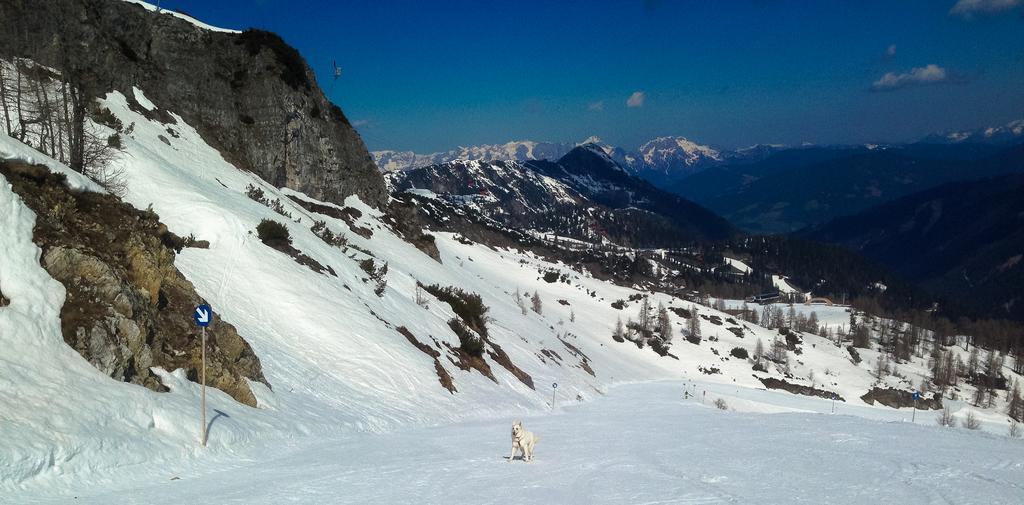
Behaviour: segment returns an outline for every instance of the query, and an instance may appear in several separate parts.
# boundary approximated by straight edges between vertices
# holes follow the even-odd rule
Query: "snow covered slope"
[[[113,92],[102,102],[132,131],[123,138],[125,149],[117,163],[126,175],[126,201],[139,208],[151,207],[176,234],[209,241],[209,249],[185,248],[174,262],[223,320],[232,323],[259,357],[271,389],[252,383],[260,408],[247,408],[215,389],[209,394],[210,447],[199,449],[198,388],[179,371],[157,371],[170,391],[161,394],[104,377],[62,342],[59,316],[64,290],[39,267],[39,250],[31,241],[34,216],[0,178],[0,288],[11,303],[0,314],[0,436],[11,449],[0,451],[0,492],[21,502],[45,494],[65,501],[82,489],[113,492],[150,483],[158,470],[186,467],[209,473],[259,455],[260,448],[309,447],[327,439],[343,444],[377,432],[403,432],[434,425],[502,418],[498,439],[506,437],[505,419],[550,410],[551,384],[558,383],[559,403],[584,403],[604,395],[613,384],[659,379],[699,378],[706,387],[764,388],[760,377],[774,377],[836,393],[865,413],[890,409],[861,405],[859,398],[877,380],[871,374],[872,350],[859,365],[828,339],[806,334],[788,355],[789,368],[768,364],[765,372],[752,372],[750,361],[731,354],[734,347],[752,351],[759,340],[767,347],[780,333],[734,319],[731,315],[660,293],[648,293],[653,304],[670,307],[676,336],[668,357],[612,337],[617,321],[637,317],[642,293],[597,279],[570,266],[548,262],[530,252],[482,245],[451,233],[435,233],[440,263],[412,245],[389,226],[388,216],[351,196],[342,206],[317,201],[291,190],[280,190],[229,164],[181,117],[166,125],[131,110],[125,97]],[[461,342],[448,323],[456,316],[449,305],[426,293],[417,301],[416,283],[457,287],[478,294],[490,309],[485,357],[472,363],[456,351]],[[326,268],[321,273],[262,243],[254,229],[265,218],[287,226],[295,249]],[[906,389],[919,382],[928,368],[919,361],[885,383]],[[387,264],[386,285],[380,297],[363,266],[368,259],[376,268]],[[542,304],[541,313],[520,309],[515,292],[536,293]],[[311,230],[316,222],[347,239],[347,245],[330,245]],[[682,339],[682,331],[695,316],[702,336],[695,344]],[[994,411],[985,415],[990,431],[1005,432],[1005,417]],[[33,155],[5,139],[4,156],[25,158]],[[246,196],[250,187],[260,189],[279,211]],[[736,400],[738,410],[765,410],[753,402]],[[232,499],[246,501],[252,481]],[[339,446],[360,457],[359,446]]]

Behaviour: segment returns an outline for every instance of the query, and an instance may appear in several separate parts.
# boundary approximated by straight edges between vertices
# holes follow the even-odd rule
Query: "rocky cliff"
[[[152,11],[141,5],[119,0],[0,0],[0,56],[26,57],[64,72],[76,71],[90,83],[89,93],[98,96],[115,89],[132,98],[132,86],[138,86],[157,107],[177,113],[200,131],[208,143],[219,149],[225,158],[239,168],[250,170],[279,187],[288,187],[337,204],[353,193],[371,205],[380,206],[387,198],[386,189],[363,142],[339,108],[328,101],[316,83],[315,75],[297,51],[275,34],[254,29],[238,33],[208,29],[170,13]]]
[[[33,241],[42,249],[41,265],[66,288],[66,298],[60,314],[64,341],[104,374],[161,392],[165,388],[150,368],[184,369],[190,379],[198,381],[201,358],[200,333],[189,317],[194,307],[203,301],[174,265],[175,251],[186,245],[203,245],[174,236],[152,211],[140,211],[110,195],[69,190],[62,175],[50,173],[43,165],[31,165],[18,161],[0,161],[0,175],[36,214]],[[217,319],[208,329],[207,383],[247,405],[257,406],[248,381],[266,382],[259,359],[231,324]]]

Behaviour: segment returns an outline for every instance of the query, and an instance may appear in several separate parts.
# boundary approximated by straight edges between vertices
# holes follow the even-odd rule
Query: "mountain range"
[[[633,151],[608,144],[598,137],[592,136],[578,143],[539,142],[527,140],[510,142],[502,144],[487,144],[428,154],[420,154],[410,151],[383,150],[370,152],[382,172],[404,171],[430,165],[459,160],[492,161],[516,161],[557,160],[576,147],[589,144],[597,146],[624,168],[659,185],[663,182],[674,181],[729,160],[764,156],[767,146],[760,146],[734,151],[722,151],[690,140],[684,137],[659,137],[646,142]]]
[[[472,205],[506,226],[529,229],[590,242],[610,241],[625,246],[652,247],[681,246],[695,241],[724,239],[734,235],[735,229],[719,216],[679,196],[659,189],[623,168],[595,143],[575,147],[556,161],[539,160],[511,161],[455,160],[416,169],[387,173],[389,183],[396,191],[425,190]]]

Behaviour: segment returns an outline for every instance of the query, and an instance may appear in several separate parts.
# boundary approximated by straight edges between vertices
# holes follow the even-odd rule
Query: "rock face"
[[[0,30],[0,55],[26,57],[59,70],[83,72],[97,96],[114,89],[133,99],[132,86],[138,86],[157,107],[177,113],[198,129],[208,143],[219,149],[226,159],[242,169],[250,170],[279,187],[288,187],[337,204],[353,193],[371,205],[380,206],[387,200],[385,185],[362,141],[340,109],[328,101],[316,83],[315,76],[298,52],[272,33],[254,30],[237,33],[210,30],[165,12],[152,12],[135,3],[109,0],[0,0],[0,18],[10,29]]]
[[[63,182],[63,177],[49,173],[45,167],[28,165],[14,166],[17,162],[0,162],[0,171],[22,199],[37,215],[33,241],[42,249],[41,265],[66,288],[66,299],[61,312],[62,331],[65,341],[98,369],[115,379],[138,384],[157,391],[164,388],[149,367],[184,368],[191,380],[198,380],[201,360],[200,334],[191,319],[192,308],[203,302],[191,285],[174,266],[175,248],[180,248],[184,241],[170,233],[154,213],[137,210],[109,195],[71,192]],[[256,407],[256,401],[247,380],[266,383],[259,361],[248,344],[229,323],[217,320],[207,330],[207,384],[227,393],[240,402]]]

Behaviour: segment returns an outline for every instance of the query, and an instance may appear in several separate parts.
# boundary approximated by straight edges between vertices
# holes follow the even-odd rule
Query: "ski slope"
[[[1018,504],[1024,501],[1024,441],[937,427],[930,415],[919,415],[914,425],[891,413],[872,420],[840,412],[830,416],[830,402],[778,393],[695,383],[697,390],[710,389],[707,403],[680,397],[686,384],[675,381],[619,386],[598,400],[525,417],[524,425],[540,436],[534,462],[508,461],[510,419],[475,421],[387,433],[308,439],[284,446],[259,447],[232,460],[221,459],[185,466],[146,468],[133,486],[111,490],[86,487],[68,490],[69,495],[25,497],[24,503],[110,503],[143,504],[165,502],[170,495],[179,503],[270,504],[288,503],[557,504],[691,503],[710,504],[934,504]],[[753,408],[759,412],[723,411],[708,405],[712,397]],[[768,405],[786,412],[768,415]]]

